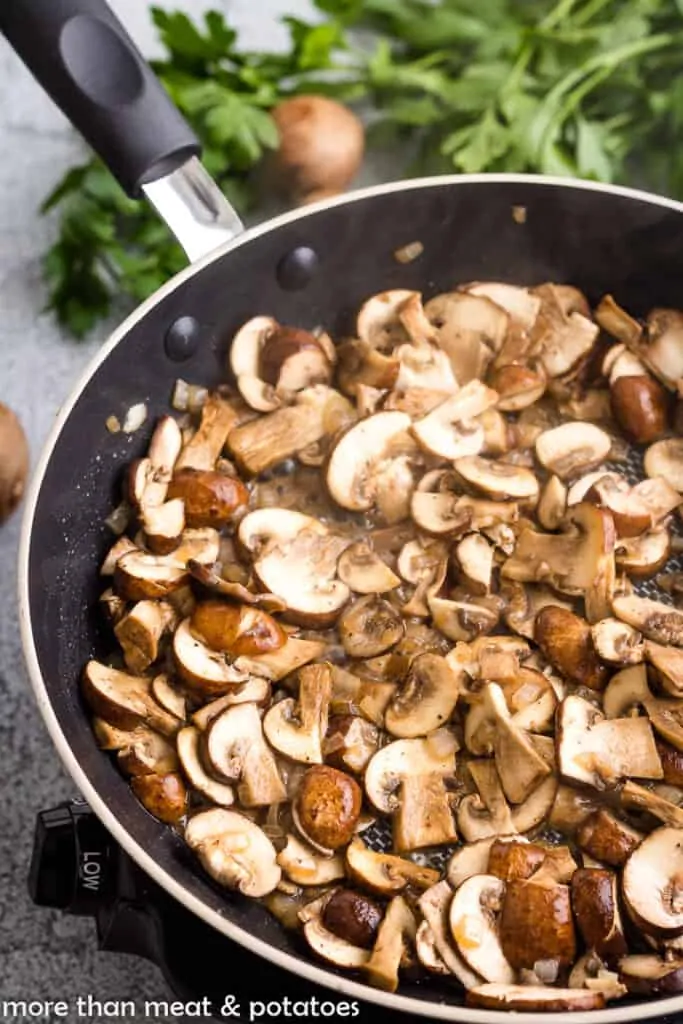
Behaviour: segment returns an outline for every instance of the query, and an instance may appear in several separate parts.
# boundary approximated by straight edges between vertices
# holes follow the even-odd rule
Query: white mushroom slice
[[[215,651],[196,637],[191,630],[191,619],[186,619],[179,625],[174,634],[172,647],[174,660],[177,670],[184,683],[191,688],[205,695],[219,695],[232,690],[244,683],[248,677],[246,673],[240,671],[226,659],[226,655]]]
[[[549,776],[529,795],[525,801],[512,809],[512,820],[515,831],[522,833],[535,829],[548,819],[550,813],[557,795],[558,787],[558,779],[554,774]],[[544,737],[533,737],[534,742]]]
[[[295,636],[289,636],[284,646],[278,650],[264,654],[247,657],[243,656],[236,659],[234,666],[237,671],[249,674],[276,682],[310,662],[315,660],[323,654],[327,646],[324,641],[303,639]]]
[[[607,719],[589,702],[572,694],[563,701],[558,711],[557,727],[558,761],[561,774],[567,779],[602,789],[612,786],[622,778],[663,779],[663,771],[650,723],[646,718],[629,718]]]
[[[154,677],[151,686],[151,690],[152,694],[159,704],[167,711],[182,721],[186,720],[187,714],[187,702],[183,695],[170,680],[168,674],[162,673]]]
[[[595,312],[596,319],[600,326],[609,334],[630,347],[637,346],[642,334],[642,326],[624,310],[611,295],[605,295],[601,300]]]
[[[591,628],[591,633],[594,646],[600,658],[612,664],[623,665],[637,664],[644,660],[644,644],[642,635],[632,627],[614,618],[608,618],[595,623]]]
[[[210,876],[220,884],[254,898],[259,898],[273,891],[281,880],[281,870],[277,864],[275,848],[262,830],[253,822],[238,812],[216,808],[201,812],[191,818],[185,829],[184,837],[189,846],[197,855],[201,864]]]
[[[481,983],[481,977],[473,971],[454,946],[448,924],[448,913],[453,896],[453,891],[446,880],[437,883],[425,892],[418,901],[418,906],[432,933],[437,952],[449,970],[461,983],[467,989],[471,989]]]
[[[359,885],[377,895],[390,896],[402,891],[408,886],[425,890],[439,881],[439,872],[434,869],[422,866],[408,859],[390,854],[376,852],[370,849],[359,839],[354,839],[346,850],[346,865],[350,878]]]
[[[644,468],[648,477],[653,478],[661,477],[678,492],[683,492],[683,438],[668,438],[654,443],[647,449],[644,459]]]
[[[456,891],[450,906],[449,921],[452,936],[460,954],[472,969],[487,981],[511,984],[515,981],[516,973],[506,959],[501,948],[498,930],[498,919],[505,890],[505,883],[492,875],[483,874],[474,876],[464,881]]]
[[[483,458],[475,455],[457,459],[454,464],[455,470],[465,481],[477,490],[496,500],[514,499],[537,500],[539,493],[539,486],[536,476],[531,470]]]
[[[348,540],[334,535],[319,520],[288,509],[266,508],[248,514],[241,522],[238,532],[239,543],[253,555],[255,572],[263,589],[281,598],[286,602],[288,619],[304,625],[328,625],[335,621],[350,595],[349,587],[335,578],[338,557],[348,544]]]
[[[324,927],[319,916],[315,916],[303,925],[303,934],[311,949],[320,957],[327,962],[338,967],[350,969],[359,969],[365,966],[369,961],[371,954],[368,950],[358,947],[339,937]]]
[[[193,726],[189,726],[180,730],[177,736],[177,751],[184,774],[192,787],[203,796],[214,804],[224,807],[230,806],[236,801],[233,786],[218,781],[210,776],[205,769],[201,759],[200,748],[200,730]]]
[[[208,762],[218,777],[229,782],[237,782],[237,796],[244,808],[263,806],[280,803],[287,799],[286,790],[273,755],[264,739],[261,720],[256,706],[252,704],[240,704],[228,708],[211,721],[205,733],[204,750]]]
[[[217,530],[211,527],[184,529],[179,546],[166,556],[164,560],[167,564],[187,569],[191,561],[204,565],[212,565],[218,560],[220,552],[220,536]]]
[[[536,343],[538,350],[538,358],[541,366],[549,378],[558,378],[567,374],[591,352],[599,333],[599,325],[577,312],[572,312],[569,316],[560,318],[548,325],[548,329],[540,335]]]
[[[490,851],[496,837],[492,836],[463,845],[452,855],[447,868],[447,879],[451,887],[456,891],[463,882],[476,875],[486,875],[488,866]],[[526,840],[520,837],[520,842],[526,842]]]
[[[614,385],[615,381],[622,377],[634,376],[638,377],[643,376],[647,377],[648,371],[642,362],[631,352],[622,346],[618,346],[622,351],[616,353],[609,362],[606,357],[604,365],[608,368],[604,371],[608,377],[610,385]]]
[[[299,672],[299,699],[287,698],[276,703],[268,710],[263,720],[263,730],[271,746],[280,753],[296,762],[311,764],[323,764],[322,742],[327,732],[329,704],[332,690],[332,677],[328,665],[309,665]]]
[[[683,934],[683,832],[680,828],[662,827],[648,835],[627,860],[623,870],[622,885],[623,896],[629,913],[639,927],[648,934],[664,938],[674,938]]]
[[[394,897],[388,905],[384,917],[380,923],[370,959],[364,966],[364,971],[370,984],[374,987],[390,992],[396,992],[399,982],[399,969],[407,951],[414,948],[417,924],[409,904],[400,895]]]
[[[568,501],[568,491],[566,486],[557,475],[552,475],[542,488],[536,510],[536,515],[541,526],[545,529],[551,531],[557,530],[565,517]]]
[[[609,471],[596,470],[583,475],[569,487],[567,495],[567,505],[572,506],[584,501],[589,492],[601,482],[613,484],[613,492],[621,493],[625,495],[630,494],[631,488],[626,478],[620,474]]]
[[[129,734],[129,741],[121,746],[118,751],[117,762],[122,771],[132,776],[149,775],[161,775],[178,772],[178,758],[174,747],[171,742],[153,730],[145,727],[139,727]]]
[[[289,880],[297,885],[306,886],[326,885],[345,876],[345,865],[343,856],[323,857],[300,839],[291,833],[287,838],[286,847],[277,855],[277,862]]]
[[[669,959],[652,954],[633,954],[619,960],[619,974],[629,993],[643,995],[672,995],[683,992],[683,962],[679,959]]]
[[[466,1000],[468,1006],[493,1010],[554,1012],[599,1010],[605,1007],[605,997],[601,992],[569,988],[564,988],[536,985],[505,985],[494,983],[489,983],[468,990]]]
[[[237,381],[244,376],[255,378],[259,378],[259,365],[261,352],[267,339],[279,327],[278,323],[274,318],[266,316],[256,316],[245,323],[234,336],[230,348],[229,362],[232,373]]]
[[[434,773],[444,776],[451,776],[455,770],[455,757],[458,747],[456,739],[448,730],[443,729],[425,739],[404,739],[395,741],[380,749],[370,760],[364,776],[366,792],[369,800],[377,810],[389,815],[399,807],[400,800],[396,793],[405,778],[410,775],[425,776]]]
[[[445,459],[455,460],[468,455],[477,455],[483,449],[485,437],[483,428],[476,418],[490,408],[494,407],[498,399],[498,394],[477,380],[473,380],[462,388],[457,394],[449,398],[425,417],[413,424],[413,433],[420,445],[429,453]]]
[[[571,422],[548,430],[539,435],[535,444],[536,455],[542,466],[564,480],[570,479],[577,474],[601,463],[608,457],[611,447],[611,440],[608,434],[593,424],[587,423]]]
[[[534,325],[541,308],[541,299],[526,288],[499,282],[476,282],[466,286],[463,290],[469,294],[487,298],[506,311],[510,316],[513,322],[525,330],[530,330]]]
[[[539,755],[527,734],[515,724],[508,710],[502,689],[496,683],[487,683],[483,691],[483,698],[490,708],[494,724],[494,735],[493,744],[496,766],[503,790],[507,799],[514,804],[522,804],[545,778],[553,771],[543,757]]]
[[[434,330],[438,346],[448,355],[455,378],[463,386],[473,380],[483,378],[494,353],[501,349],[509,326],[509,316],[502,308],[486,298],[472,295],[462,292],[450,292],[432,298],[424,307],[424,311]]]
[[[419,850],[455,843],[458,838],[453,810],[453,799],[446,787],[443,776],[439,772],[422,775],[408,775],[402,781],[399,796],[399,806],[393,820],[393,837],[394,849],[399,853]]]
[[[277,394],[274,387],[255,376],[241,375],[237,380],[237,385],[243,399],[250,408],[258,412],[265,413],[274,412],[282,406],[283,398]]]
[[[378,413],[361,421],[349,430],[334,447],[327,469],[327,485],[333,499],[340,507],[353,511],[364,511],[370,509],[375,502],[377,494],[377,475],[384,463],[405,452],[407,441],[406,434],[411,424],[410,416],[401,412],[391,411]]]
[[[114,628],[115,635],[122,648],[127,668],[135,674],[142,675],[159,657],[161,640],[167,630],[172,629],[176,622],[176,616],[172,607],[164,601],[145,600],[136,603],[131,610],[118,621]]]
[[[390,602],[374,595],[370,595],[359,599],[347,608],[339,621],[339,636],[345,651],[350,657],[361,658],[372,658],[382,654],[397,644],[404,635],[405,625],[400,615]]]
[[[175,471],[185,468],[191,468],[199,470],[213,470],[222,452],[228,436],[240,419],[240,415],[230,402],[219,395],[210,395],[203,407],[199,427],[194,435],[183,447],[174,466]]]
[[[158,506],[149,506],[144,509],[142,520],[142,525],[150,549],[157,554],[167,554],[177,547],[185,527],[185,508],[183,499],[177,498]]]
[[[482,535],[474,533],[467,536],[460,541],[455,548],[455,557],[464,583],[473,594],[485,595],[490,593],[493,580],[494,560],[494,551],[492,546]]]
[[[463,797],[459,805],[457,818],[459,830],[468,842],[473,842],[493,836],[514,834],[517,830],[503,792],[495,763],[491,760],[484,759],[468,762],[468,768],[479,793]]]
[[[643,339],[641,344],[634,349],[655,376],[670,389],[675,390],[683,376],[683,317],[678,309],[652,309],[648,316],[646,341]]]
[[[195,726],[202,731],[206,729],[213,718],[228,707],[241,703],[253,703],[259,705],[264,704],[270,696],[271,690],[270,682],[264,678],[252,677],[229,693],[215,699],[204,705],[192,715],[192,721]]]
[[[156,702],[151,692],[151,678],[135,676],[112,668],[94,660],[90,660],[84,670],[82,680],[83,694],[91,710],[99,717],[119,729],[132,730],[144,723],[167,737],[175,735],[182,723],[176,716],[170,714]]]
[[[664,824],[683,831],[683,808],[657,793],[647,789],[628,780],[623,787],[620,794],[621,805],[626,808],[646,813],[656,818]]]
[[[136,550],[119,557],[114,570],[114,587],[116,594],[126,600],[135,601],[164,598],[184,585],[188,578],[187,570],[168,560],[170,556],[158,556]]]
[[[661,687],[672,696],[677,697],[683,696],[683,651],[645,641],[645,655],[648,665],[652,668]]]
[[[499,613],[490,608],[469,602],[453,601],[434,596],[430,592],[427,596],[427,602],[434,626],[447,637],[452,640],[466,642],[473,640],[477,637],[491,633],[497,625],[499,620]]]
[[[337,573],[342,582],[357,594],[381,594],[391,591],[400,585],[400,579],[373,550],[367,542],[360,541],[349,546],[342,554],[338,562]]]
[[[616,617],[638,630],[649,640],[662,644],[683,647],[683,611],[663,603],[634,595],[623,597],[616,597],[613,602],[613,610]]]
[[[667,529],[658,529],[643,534],[639,537],[622,538],[618,540],[615,549],[616,567],[635,579],[647,578],[654,575],[666,565],[671,553],[671,537]]]
[[[415,942],[415,947],[418,958],[423,967],[431,973],[442,976],[449,976],[451,972],[439,953],[436,944],[435,937],[427,921],[423,920],[418,927]]]
[[[395,289],[374,295],[365,302],[359,311],[356,324],[356,331],[359,339],[369,344],[372,348],[390,352],[396,345],[409,340],[408,334],[399,314],[406,303],[415,298],[420,299],[419,292],[400,289]]]
[[[648,684],[646,667],[640,663],[614,674],[603,693],[602,707],[607,718],[618,718],[625,717],[637,706],[652,698],[653,695]]]
[[[412,660],[408,673],[387,705],[384,723],[386,731],[396,737],[409,739],[427,735],[447,722],[454,710],[465,683],[465,672],[457,673],[443,657],[428,652],[419,655]]]
[[[459,384],[453,374],[451,363],[447,354],[439,349],[414,345],[402,345],[395,350],[393,354],[399,361],[399,371],[394,388],[402,392],[412,388],[420,388],[443,391],[445,397],[458,392]]]
[[[678,699],[659,700],[651,697],[643,700],[643,706],[653,727],[661,737],[678,750],[683,750],[683,706]]]
[[[398,316],[414,346],[426,349],[436,344],[438,334],[425,313],[422,302],[422,296],[418,293],[413,293],[399,306]]]

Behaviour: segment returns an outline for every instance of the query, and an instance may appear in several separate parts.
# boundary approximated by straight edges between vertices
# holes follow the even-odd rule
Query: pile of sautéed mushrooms
[[[113,753],[146,810],[181,831],[202,867],[218,883],[265,903],[286,927],[299,929],[314,956],[389,992],[420,974],[465,989],[468,1006],[522,1010],[591,1010],[626,995],[683,992],[683,612],[677,605],[683,586],[665,567],[680,547],[675,528],[683,499],[683,442],[675,434],[683,372],[683,312],[660,308],[637,320],[608,295],[592,310],[582,292],[565,283],[526,287],[478,281],[426,300],[417,292],[396,290],[369,297],[358,313],[353,337],[337,339],[259,315],[243,325],[231,343],[226,387],[201,395],[191,414],[164,416],[156,425],[147,455],[128,468],[128,520],[102,565],[102,606],[118,646],[110,664],[90,661],[82,677],[100,747]],[[661,601],[640,595],[637,584],[659,576],[670,596]],[[625,468],[634,444],[643,451],[644,476],[636,484]]]

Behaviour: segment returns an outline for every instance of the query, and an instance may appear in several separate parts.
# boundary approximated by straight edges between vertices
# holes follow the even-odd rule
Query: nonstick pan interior
[[[346,980],[313,962],[301,945],[260,906],[214,886],[202,873],[180,839],[144,811],[111,760],[97,748],[79,693],[78,676],[89,657],[107,658],[113,646],[100,625],[98,567],[112,537],[103,522],[119,499],[122,470],[146,451],[154,419],[166,411],[176,378],[213,387],[224,381],[228,341],[243,322],[259,313],[309,328],[322,324],[336,340],[352,329],[352,316],[366,296],[388,288],[413,288],[429,296],[466,280],[498,280],[531,285],[547,281],[568,282],[582,289],[592,303],[609,291],[636,316],[656,305],[683,306],[683,207],[625,191],[538,179],[487,176],[482,178],[436,179],[368,191],[262,228],[181,276],[127,322],[57,426],[51,453],[46,453],[36,478],[25,522],[21,583],[25,644],[32,679],[51,733],[76,781],[105,822],[142,867],[215,926],[286,967],[338,988]],[[503,1020],[504,1015],[461,1009],[462,993],[435,983],[427,986],[404,985],[394,1006],[411,1012],[471,1020]],[[280,284],[282,263],[300,246],[316,253],[318,262],[305,286],[293,290]],[[141,401],[149,407],[146,425],[134,434],[111,434],[104,423],[111,414],[123,419],[128,408]],[[182,317],[194,317],[195,352],[182,361],[168,340],[170,328]],[[634,1009],[619,1004],[615,1009],[571,1016],[574,1021],[633,1019]],[[677,999],[638,1005],[639,1018],[674,1011]],[[395,251],[416,240],[425,247],[420,257],[407,265],[396,260]],[[355,994],[378,1000],[392,998],[355,984]],[[514,1015],[518,1021],[539,1015]]]

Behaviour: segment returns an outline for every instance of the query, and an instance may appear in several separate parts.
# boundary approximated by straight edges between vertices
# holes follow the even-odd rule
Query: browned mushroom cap
[[[619,960],[619,976],[630,993],[641,995],[674,995],[683,991],[683,960],[669,959],[652,954],[633,954]]]
[[[322,743],[327,731],[329,705],[332,689],[332,677],[328,665],[310,665],[300,670],[298,699],[286,698],[276,703],[267,711],[263,721],[263,731],[271,746],[280,753],[294,761],[305,763],[323,763]]]
[[[335,446],[327,467],[327,485],[333,499],[340,507],[353,511],[364,511],[370,509],[378,499],[379,477],[393,459],[410,452],[412,446],[407,434],[411,424],[410,417],[405,413],[393,411],[377,413],[361,421],[348,431]]]
[[[339,634],[344,649],[349,656],[359,658],[372,658],[385,652],[396,645],[404,635],[405,625],[400,615],[388,601],[373,595],[369,595],[356,601],[345,610],[339,622]]]
[[[477,455],[484,448],[484,433],[483,428],[476,418],[490,408],[494,407],[498,399],[498,394],[485,386],[479,380],[473,380],[423,418],[414,423],[412,429],[415,437],[420,445],[427,453],[451,460],[455,460],[468,455]]]
[[[194,528],[209,527],[220,528],[232,521],[237,513],[246,507],[248,500],[248,493],[243,483],[235,477],[211,470],[199,470],[189,467],[180,470],[174,474],[169,486],[169,498],[173,500],[182,500],[187,526]]]
[[[571,891],[572,905],[579,930],[588,949],[594,950],[599,956],[611,959],[625,955],[628,951],[619,910],[617,876],[613,871],[589,868],[583,868],[574,872],[571,881]]]
[[[467,991],[466,1002],[468,1006],[494,1010],[555,1012],[599,1010],[605,1007],[605,995],[601,992],[577,989],[530,985],[514,985],[486,984]]]
[[[596,652],[589,623],[572,612],[554,605],[550,605],[537,612],[534,628],[534,638],[548,660],[564,676],[580,684],[595,690],[602,690],[607,682],[608,671],[601,663]]]
[[[664,603],[634,595],[630,595],[623,597],[616,597],[613,602],[613,609],[616,617],[638,630],[649,640],[661,644],[683,647],[683,612]]]
[[[276,390],[276,394],[287,396],[318,383],[329,383],[333,368],[327,353],[317,336],[298,327],[278,326],[267,335],[258,355],[258,377]]]
[[[512,985],[517,975],[502,951],[499,932],[499,918],[505,890],[505,883],[492,874],[474,875],[463,882],[456,891],[450,906],[449,923],[452,936],[459,952],[470,968],[487,981]]]
[[[292,810],[294,824],[303,837],[318,850],[328,854],[348,844],[353,837],[360,816],[362,801],[362,792],[356,780],[348,774],[327,765],[316,765],[307,769],[301,781]]]
[[[653,443],[667,431],[670,405],[669,397],[663,386],[647,374],[644,369],[642,375],[623,375],[616,365],[611,382],[611,404],[614,416],[626,435],[639,444]]]
[[[439,879],[439,872],[434,869],[417,864],[405,858],[390,854],[376,852],[367,847],[360,838],[355,838],[346,849],[346,866],[350,877],[357,884],[380,896],[390,896],[402,891],[408,886],[424,890],[437,883]]]
[[[640,928],[649,935],[667,938],[674,938],[683,934],[683,902],[681,898],[681,880],[683,876],[683,830],[679,828],[663,827],[651,833],[632,853],[624,866],[622,880],[623,897],[629,914]]]
[[[385,713],[385,729],[393,736],[400,738],[414,738],[427,735],[446,723],[452,714],[464,686],[465,674],[454,671],[445,658],[431,653],[423,653],[413,659],[407,675],[388,704]]]
[[[217,808],[213,808],[194,815],[187,824],[184,835],[186,842],[197,855],[202,866],[215,881],[231,889],[237,889],[245,895],[258,898],[274,890],[281,878],[281,870],[276,861],[276,850],[264,832],[253,822],[238,812]]]
[[[500,925],[501,947],[506,958],[514,969],[532,969],[538,961],[553,959],[563,966],[573,963],[576,955],[576,943],[569,888],[565,885],[539,884],[531,880],[512,880],[505,886]]]
[[[501,879],[505,882],[515,879],[526,879],[532,876],[540,867],[546,859],[546,850],[521,836],[517,838],[494,838],[491,843],[488,856],[487,873]],[[451,871],[449,866],[449,880],[451,877]]]
[[[215,696],[229,692],[246,681],[247,675],[228,663],[224,654],[214,650],[204,643],[192,632],[190,620],[186,619],[179,625],[174,634],[172,647],[174,662],[179,675],[186,685],[204,695]]]
[[[175,716],[170,714],[156,702],[151,693],[151,678],[134,676],[109,667],[92,659],[86,665],[82,678],[83,695],[94,714],[118,728],[131,731],[143,723],[166,736],[173,736],[183,723]]]
[[[649,720],[642,718],[605,719],[593,705],[575,694],[565,698],[559,707],[557,720],[558,760],[561,773],[565,778],[601,789],[614,785],[619,779],[630,777],[652,779],[662,779],[663,773]]]
[[[280,649],[286,643],[286,634],[278,622],[266,612],[252,606],[234,604],[220,600],[213,599],[198,602],[190,618],[191,631],[200,637],[213,650],[230,654],[236,657],[243,655],[250,656],[257,655]]]
[[[584,819],[577,832],[577,841],[580,847],[599,861],[614,867],[622,867],[632,852],[637,848],[643,839],[643,835],[605,809],[601,808]]]
[[[131,789],[149,813],[161,821],[168,824],[177,824],[187,813],[188,793],[182,778],[176,771],[162,774],[135,775],[131,782]]]
[[[569,479],[603,462],[608,456],[611,446],[610,436],[593,424],[572,422],[545,431],[537,438],[535,447],[538,460],[547,470],[565,480]]]
[[[353,591],[360,594],[381,594],[392,590],[400,585],[401,580],[378,555],[366,541],[360,541],[349,546],[342,554],[339,560],[337,570],[340,579]]]
[[[241,522],[238,532],[239,543],[253,556],[254,570],[263,589],[280,597],[287,602],[287,618],[305,625],[328,625],[335,621],[351,593],[347,586],[335,578],[338,558],[349,541],[331,533],[325,525],[318,520],[289,509],[277,508],[264,508],[248,514]]]
[[[534,639],[534,630],[536,617],[542,609],[550,605],[558,606],[567,610],[571,610],[571,604],[558,596],[556,592],[541,584],[523,584],[508,580],[504,580],[500,592],[506,603],[503,615],[506,625],[516,633],[529,639]]]
[[[264,806],[280,803],[287,799],[287,793],[274,757],[263,735],[261,719],[256,704],[240,704],[228,708],[211,721],[203,737],[203,751],[207,761],[217,778],[229,782],[237,782],[237,798],[244,808]]]

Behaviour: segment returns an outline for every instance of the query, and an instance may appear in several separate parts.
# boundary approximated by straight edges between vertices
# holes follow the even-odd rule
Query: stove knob
[[[93,916],[106,899],[111,889],[110,875],[114,858],[114,842],[84,801],[72,801],[38,814],[28,884],[30,896],[36,905],[58,909],[79,916]]]

